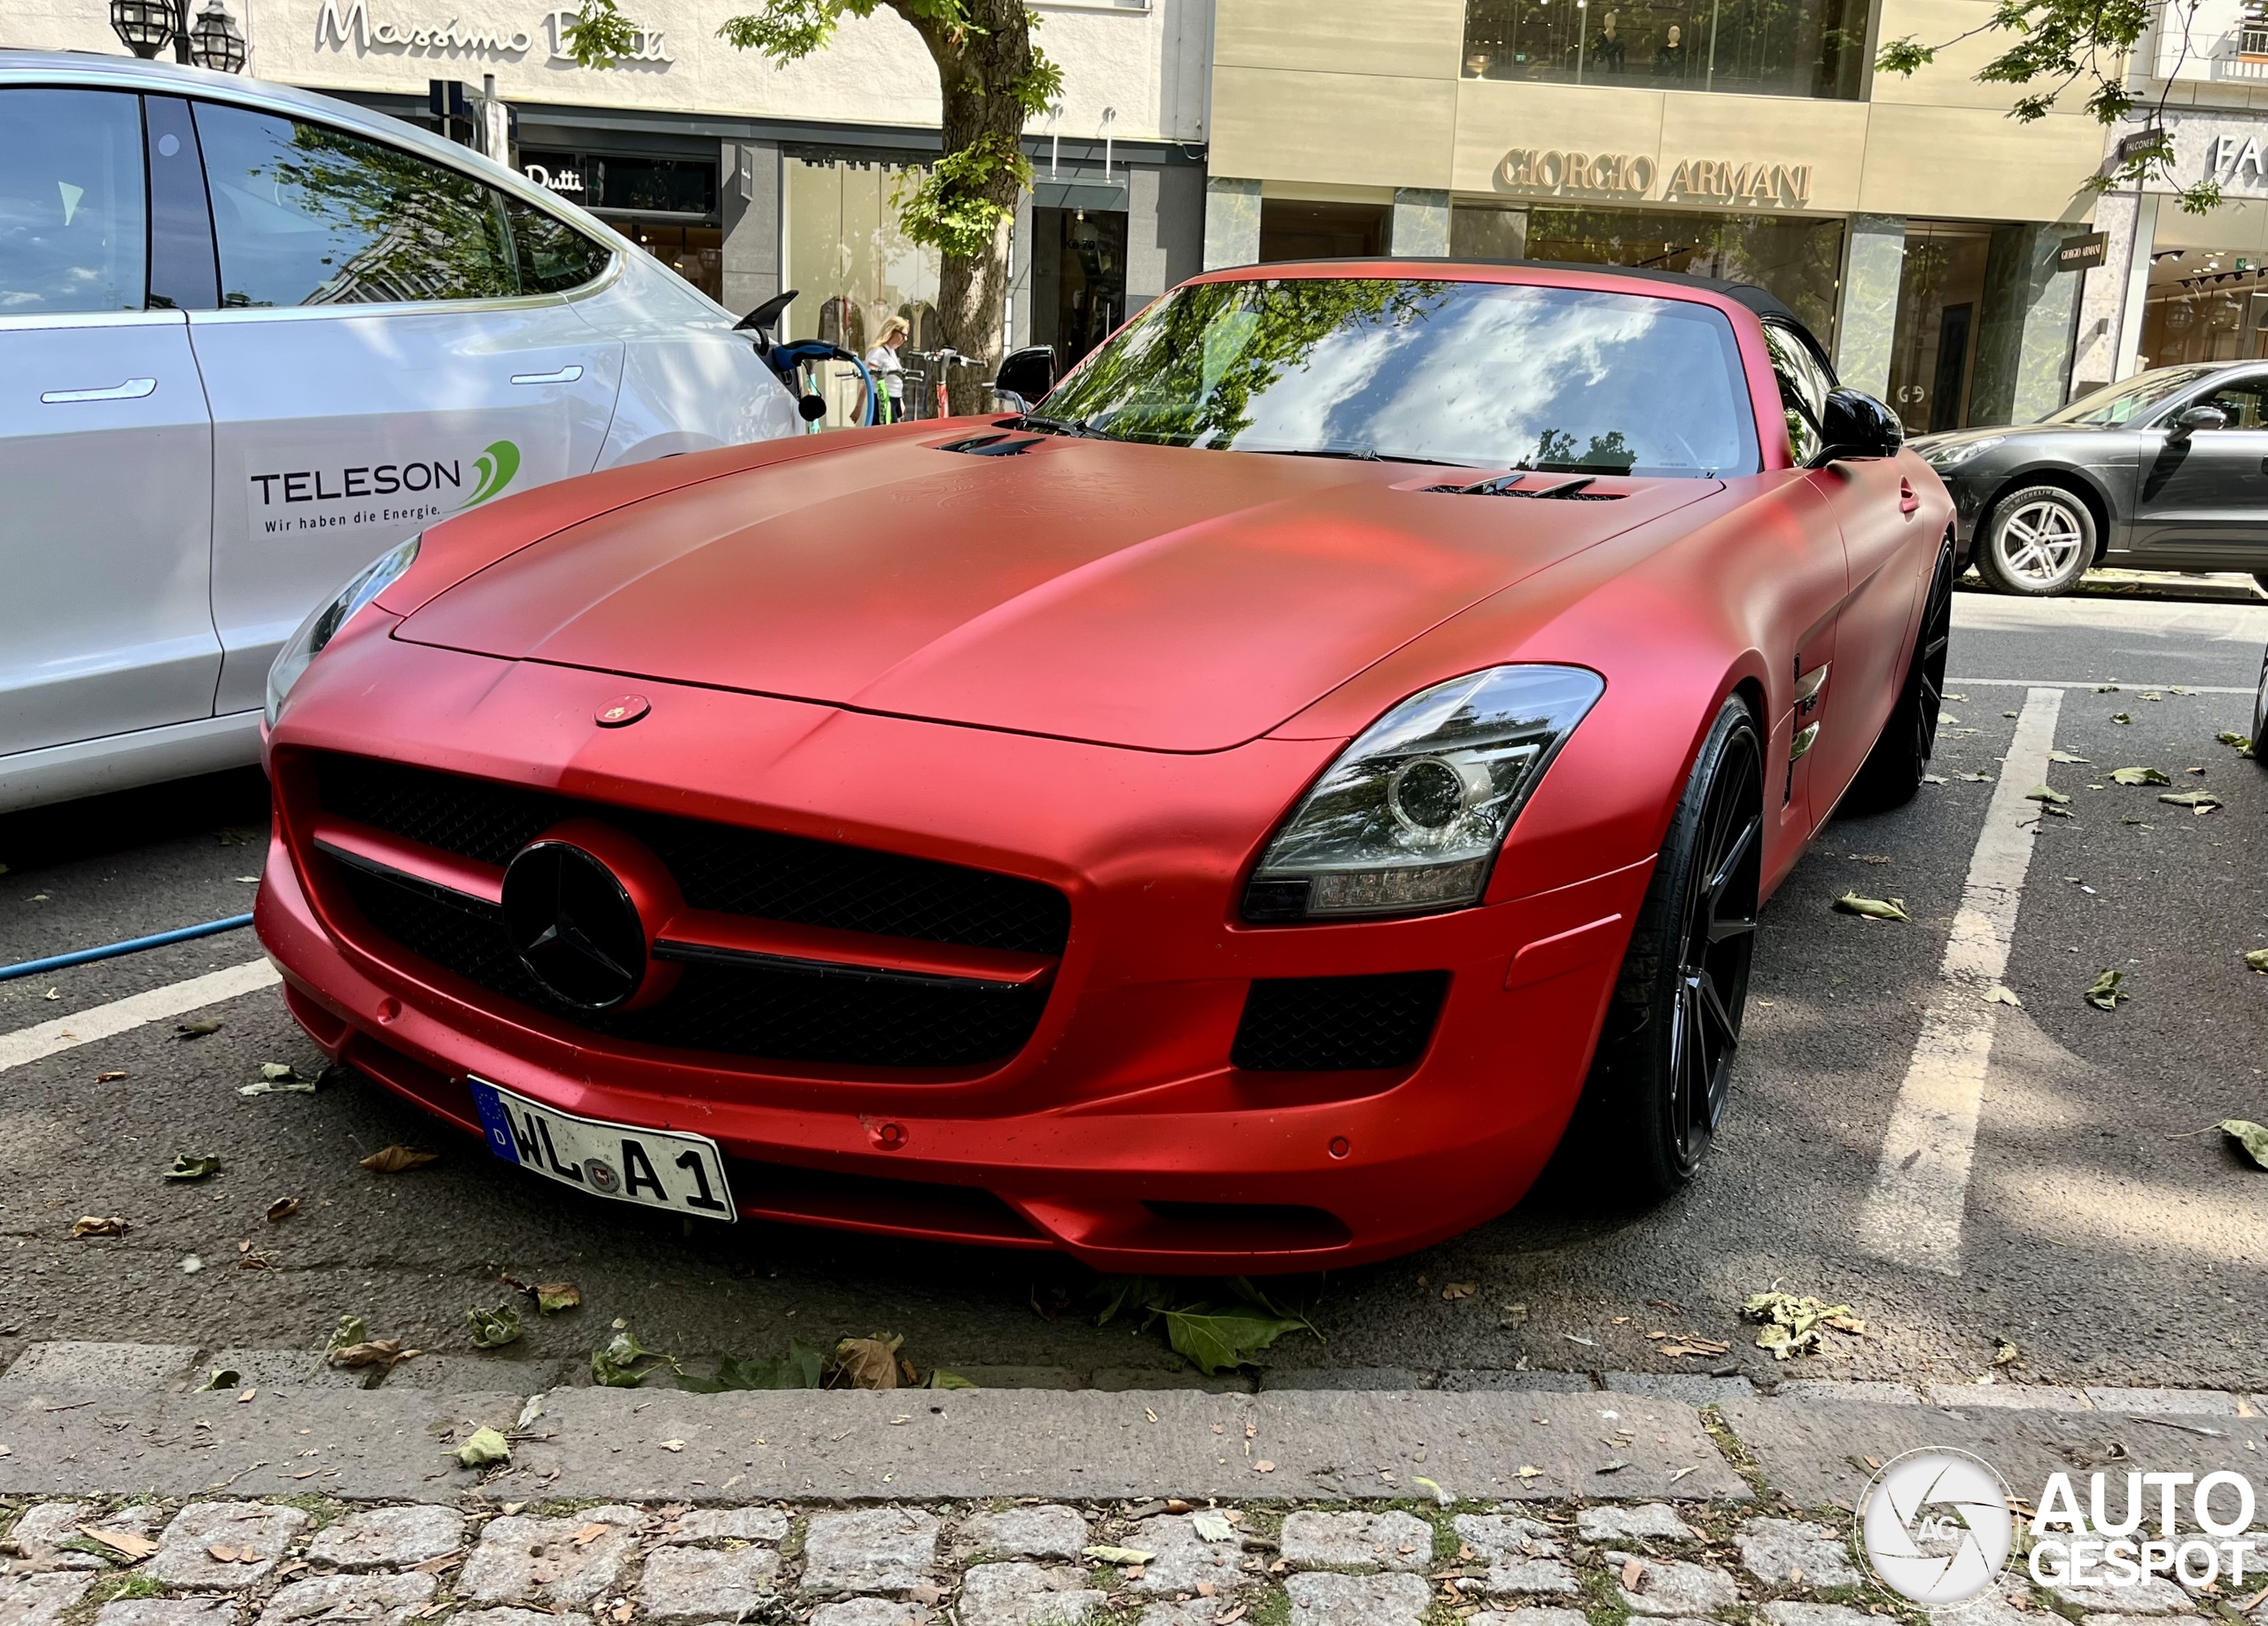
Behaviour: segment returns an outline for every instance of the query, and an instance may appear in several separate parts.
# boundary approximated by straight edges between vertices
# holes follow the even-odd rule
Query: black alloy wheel
[[[1897,703],[1845,798],[1844,808],[1853,813],[1881,812],[1907,804],[1917,793],[1933,751],[1940,717],[1949,646],[1953,576],[1953,548],[1949,541],[1940,550],[1932,574],[1913,655]]]
[[[1737,1049],[1755,942],[1763,841],[1763,759],[1759,732],[1746,704],[1736,698],[1725,702],[1705,743],[1667,832],[1630,941],[1574,1132],[1587,1153],[1649,1197],[1671,1195],[1692,1180],[1705,1156],[1726,1110],[1732,1062]]]

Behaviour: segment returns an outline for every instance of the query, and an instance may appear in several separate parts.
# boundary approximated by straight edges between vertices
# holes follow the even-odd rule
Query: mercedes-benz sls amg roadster
[[[1695,1177],[1725,1112],[1760,906],[1839,803],[1891,805],[1914,795],[1933,743],[1949,625],[1951,500],[1879,402],[1837,385],[1824,351],[1786,309],[1755,288],[1596,268],[1381,261],[1273,265],[1201,275],[1147,307],[1022,415],[919,422],[697,454],[566,480],[450,518],[376,562],[299,629],[270,679],[268,754],[279,813],[256,919],[298,1020],[331,1055],[485,1142],[496,1159],[602,1198],[722,1221],[742,1216],[1068,1253],[1106,1270],[1195,1272],[1309,1270],[1392,1256],[1471,1228],[1518,1202],[1562,1142],[1629,1193],[1670,1194]]]

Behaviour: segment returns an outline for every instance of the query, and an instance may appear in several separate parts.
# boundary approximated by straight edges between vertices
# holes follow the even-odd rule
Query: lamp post
[[[144,59],[155,58],[170,43],[175,61],[229,73],[241,72],[246,61],[246,43],[221,0],[210,0],[192,28],[188,17],[189,0],[109,0],[109,17],[115,34],[135,56]]]
[[[246,62],[246,43],[221,0],[209,0],[190,34],[190,59],[198,66],[215,71],[231,74],[241,72]]]

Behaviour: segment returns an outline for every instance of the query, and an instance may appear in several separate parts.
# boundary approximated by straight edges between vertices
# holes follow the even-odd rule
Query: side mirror
[[[1001,387],[996,383],[991,389],[996,400],[996,410],[1013,412],[1020,416],[1029,413],[1030,409],[1029,402],[1016,391]]]
[[[735,325],[736,331],[752,331],[769,338],[773,329],[787,307],[797,296],[797,290],[788,290],[765,301],[748,313]]]
[[[2196,431],[2213,431],[2225,428],[2228,416],[2219,408],[2200,404],[2186,408],[2177,416],[2169,431],[2169,440],[2185,440]]]
[[[996,391],[1014,393],[1028,403],[1042,400],[1052,389],[1055,381],[1055,358],[1052,346],[1033,346],[1014,351],[1003,360],[995,380]]]
[[[800,397],[797,402],[797,413],[806,422],[815,422],[827,416],[829,407],[825,398],[816,393],[805,393]]]
[[[1833,390],[1827,398],[1822,424],[1823,447],[1810,462],[1816,468],[1841,460],[1885,458],[1896,455],[1905,439],[1901,423],[1885,404],[1862,392],[1846,387]]]

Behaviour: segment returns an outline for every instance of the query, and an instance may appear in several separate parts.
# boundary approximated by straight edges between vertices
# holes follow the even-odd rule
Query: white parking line
[[[276,984],[281,977],[268,960],[261,958],[152,990],[0,1036],[0,1072],[68,1049]]]
[[[2105,686],[2102,680],[2072,681],[1997,679],[1973,677],[1947,677],[1946,685],[2093,690]],[[2195,694],[2253,695],[2256,690],[2251,687],[2206,686],[2186,684],[2178,686]],[[2164,690],[2178,687],[2171,683],[2147,683],[2121,679],[2116,686],[2119,691]]]
[[[2046,782],[2063,690],[2045,685],[2030,688],[1979,836],[1941,965],[1939,986],[1928,1007],[1884,1138],[1875,1180],[1860,1214],[1860,1243],[1867,1252],[1901,1265],[1959,1275],[1965,1208],[1981,1101],[2000,1004],[1986,998],[2004,976],[2040,809],[2025,793]]]

